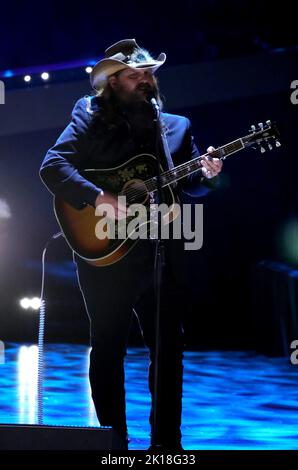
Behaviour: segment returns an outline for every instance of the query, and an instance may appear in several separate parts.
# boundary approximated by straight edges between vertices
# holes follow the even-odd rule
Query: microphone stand
[[[158,390],[160,378],[160,373],[159,369],[161,349],[160,326],[160,306],[161,296],[162,274],[165,263],[165,250],[164,243],[161,237],[161,229],[162,219],[161,212],[158,210],[157,229],[157,237],[155,241],[154,281],[155,313],[155,348],[154,371],[154,384],[152,398],[152,409],[153,413],[152,432],[152,446],[158,446],[157,425],[158,427],[158,417],[159,397]],[[151,98],[150,102],[152,105],[155,112],[155,116],[154,120],[156,141],[155,144],[155,151],[157,162],[157,199],[158,205],[164,202],[163,199],[162,185],[160,168],[161,158],[160,152],[162,143],[161,134],[160,109],[155,98]]]

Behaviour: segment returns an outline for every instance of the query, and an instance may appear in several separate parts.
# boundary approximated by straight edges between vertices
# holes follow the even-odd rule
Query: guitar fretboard
[[[163,172],[160,176],[161,182],[161,186],[164,187],[169,185],[203,168],[202,162],[201,162],[204,157],[210,155],[207,153],[187,162],[180,165],[170,170]],[[218,148],[212,153],[212,157],[222,159],[226,158],[230,154],[237,152],[245,147],[243,141],[244,140],[240,138],[223,146]],[[147,190],[150,192],[157,190],[157,176],[145,182]]]

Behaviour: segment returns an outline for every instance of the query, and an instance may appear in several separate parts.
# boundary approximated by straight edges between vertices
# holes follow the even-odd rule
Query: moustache
[[[153,91],[153,89],[150,85],[144,84],[140,85],[138,85],[137,88],[137,90],[142,90],[140,91],[148,92]]]
[[[156,91],[153,87],[145,85],[141,85],[137,87],[137,90],[142,91],[146,96],[146,101],[151,102],[149,101],[153,98],[157,98]]]

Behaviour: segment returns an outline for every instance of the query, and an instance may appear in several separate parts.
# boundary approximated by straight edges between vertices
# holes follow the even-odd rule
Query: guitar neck
[[[162,188],[174,183],[177,181],[190,175],[197,171],[203,169],[202,160],[204,157],[209,155],[209,152],[196,158],[186,162],[170,170],[163,172],[160,176]],[[246,146],[244,142],[247,137],[243,137],[245,138],[240,138],[225,145],[216,149],[212,154],[212,157],[222,160],[228,156],[245,148]],[[149,192],[156,191],[157,189],[157,176],[146,181],[146,186]]]

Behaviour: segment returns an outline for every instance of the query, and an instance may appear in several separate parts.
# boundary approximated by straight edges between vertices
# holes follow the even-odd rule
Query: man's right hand
[[[97,205],[107,204],[109,205],[114,209],[108,212],[108,217],[114,219],[112,220],[117,220],[125,218],[127,215],[127,209],[125,205],[120,202],[119,201],[117,196],[111,193],[105,191],[105,192],[101,191],[103,192],[99,193],[96,199],[95,203],[95,207],[99,206]]]

